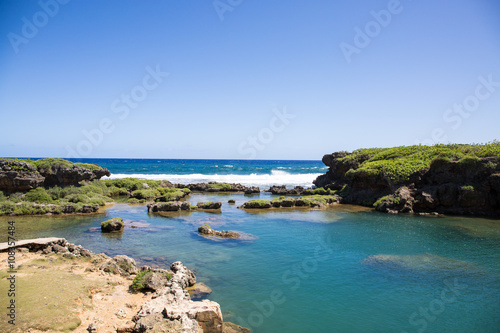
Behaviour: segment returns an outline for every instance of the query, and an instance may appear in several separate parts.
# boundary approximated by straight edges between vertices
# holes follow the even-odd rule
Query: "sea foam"
[[[238,183],[247,186],[258,186],[264,189],[274,185],[285,185],[289,188],[296,186],[312,187],[312,181],[322,174],[318,173],[298,174],[293,174],[280,170],[272,170],[270,174],[224,174],[226,175],[212,174],[209,175],[196,173],[197,174],[113,174],[109,177],[104,177],[101,179],[135,178],[151,180],[167,180],[173,183],[179,183],[183,184],[196,183],[217,182],[232,183]]]

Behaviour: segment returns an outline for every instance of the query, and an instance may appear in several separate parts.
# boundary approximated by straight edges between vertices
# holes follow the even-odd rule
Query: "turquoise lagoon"
[[[213,289],[210,299],[220,303],[225,320],[249,327],[256,332],[500,332],[500,220],[459,217],[419,217],[407,215],[392,216],[353,206],[340,205],[326,210],[293,210],[249,212],[236,207],[253,198],[267,199],[273,196],[264,193],[259,196],[249,197],[242,194],[214,195],[193,194],[187,199],[193,203],[210,200],[223,202],[221,213],[198,212],[164,215],[148,215],[146,205],[116,204],[93,216],[37,217],[15,217],[18,237],[23,239],[50,236],[65,237],[69,241],[108,255],[125,254],[134,258],[141,264],[167,266],[174,261],[180,260],[195,272],[199,281],[204,282]],[[221,240],[205,238],[197,234],[197,227],[206,223],[217,229],[235,230],[246,234],[243,240]],[[106,235],[99,232],[100,221],[117,216],[124,218],[129,227],[120,235]],[[236,205],[227,204],[229,198],[236,198]]]

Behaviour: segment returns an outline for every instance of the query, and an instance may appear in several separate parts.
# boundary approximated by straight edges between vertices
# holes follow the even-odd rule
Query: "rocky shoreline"
[[[117,313],[108,318],[96,317],[92,318],[83,311],[79,316],[89,318],[81,320],[80,326],[75,328],[75,332],[147,332],[222,333],[250,332],[250,330],[231,323],[224,323],[219,304],[210,300],[192,301],[187,288],[196,289],[196,276],[180,262],[174,262],[169,269],[152,269],[147,266],[137,267],[134,259],[121,255],[111,258],[103,254],[96,254],[82,247],[69,243],[64,238],[44,238],[17,242],[15,247],[8,247],[6,243],[0,244],[0,255],[3,269],[7,269],[6,252],[14,253],[18,259],[25,258],[15,268],[21,275],[25,268],[33,267],[32,262],[47,262],[43,270],[37,270],[38,275],[66,268],[51,263],[59,260],[68,264],[75,275],[75,264],[83,269],[78,274],[83,280],[91,276],[106,285],[111,279],[115,285],[128,284],[128,288],[121,291],[117,301],[122,305],[126,299],[137,299],[139,294],[144,301],[130,308],[136,308],[135,313],[121,309],[110,309]],[[23,323],[25,331],[35,332],[38,323],[27,318]],[[104,297],[99,292],[89,293],[92,303],[97,303]],[[64,298],[65,294],[56,296]]]
[[[327,173],[318,177],[313,183],[318,187],[332,190],[341,195],[341,203],[354,204],[365,206],[372,206],[379,211],[389,213],[411,213],[423,215],[432,214],[470,215],[496,217],[500,217],[500,162],[498,156],[479,157],[468,155],[455,160],[439,155],[431,160],[428,167],[414,167],[416,171],[412,172],[410,166],[406,167],[403,163],[396,164],[395,159],[385,159],[373,161],[375,153],[357,153],[338,152],[324,155],[322,162],[330,168]],[[403,177],[388,168],[396,166],[401,170]],[[374,166],[383,165],[383,168],[365,167],[369,163]]]

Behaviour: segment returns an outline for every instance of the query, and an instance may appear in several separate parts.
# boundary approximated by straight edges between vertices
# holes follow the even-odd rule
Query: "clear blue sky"
[[[403,0],[399,1],[263,0],[220,0],[217,10],[211,0],[165,0],[161,1],[99,0],[53,0],[31,1],[0,1],[0,156],[37,157],[86,157],[319,159],[326,153],[363,147],[410,145],[420,142],[486,142],[500,138],[500,6],[496,0]],[[155,79],[148,72],[162,71]],[[284,121],[275,115],[286,111]],[[372,12],[379,13],[378,23]]]

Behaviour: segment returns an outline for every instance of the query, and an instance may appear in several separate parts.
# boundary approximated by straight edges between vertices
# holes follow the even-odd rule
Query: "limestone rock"
[[[101,223],[101,231],[106,233],[111,232],[119,232],[123,231],[124,227],[124,223],[122,218],[116,217],[109,220],[105,221]]]
[[[209,225],[203,225],[198,228],[198,232],[203,235],[220,237],[223,238],[229,238],[236,239],[241,237],[242,236],[238,233],[234,231],[223,231],[225,230],[220,231],[212,229]]]
[[[118,255],[106,261],[99,266],[99,269],[113,274],[119,274],[127,277],[131,274],[137,274],[138,271],[135,260],[127,256],[123,255]]]

